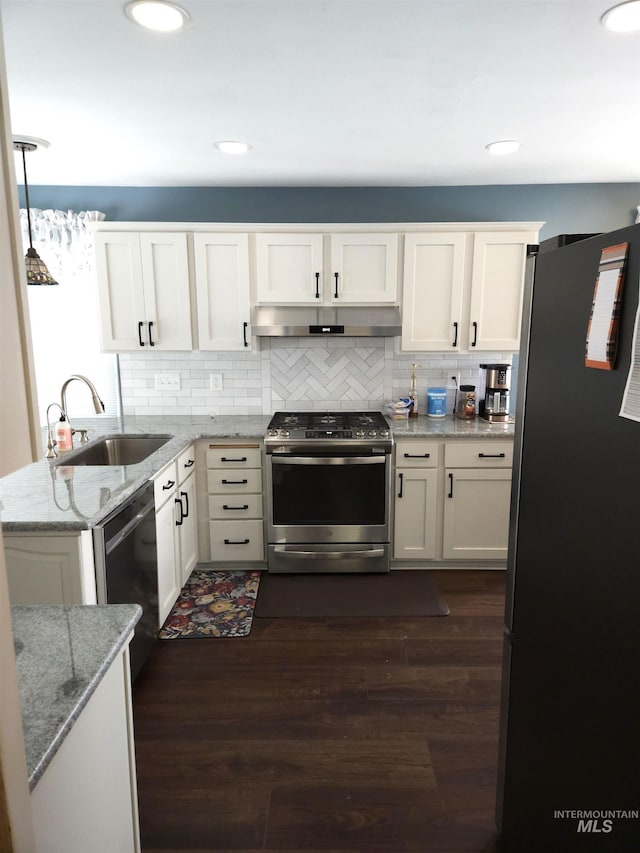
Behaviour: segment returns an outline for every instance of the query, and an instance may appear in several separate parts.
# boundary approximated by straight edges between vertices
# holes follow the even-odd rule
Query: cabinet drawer
[[[264,559],[264,535],[263,522],[259,520],[244,521],[240,520],[232,520],[228,521],[209,521],[210,535],[211,561],[229,560],[234,561],[255,561]]]
[[[195,470],[195,447],[192,445],[183,451],[177,458],[177,471],[178,483],[182,484],[187,477]]]
[[[173,497],[177,480],[177,474],[176,461],[174,460],[161,471],[154,479],[154,498],[156,511],[164,504],[169,496]]]
[[[445,467],[477,467],[484,468],[511,467],[513,459],[513,442],[497,441],[475,442],[465,441],[457,443],[446,443],[445,448]]]
[[[207,478],[208,492],[215,494],[262,494],[262,473],[260,469],[234,470],[225,471],[218,469],[208,469]]]
[[[438,467],[439,462],[440,444],[432,441],[417,441],[396,443],[396,468],[415,468],[433,468]]]
[[[243,518],[252,519],[261,519],[263,515],[262,495],[254,494],[240,495],[235,497],[229,494],[217,494],[215,495],[209,495],[209,519],[239,519]]]
[[[219,469],[222,468],[262,468],[261,450],[259,446],[226,446],[210,445],[207,454],[207,468]]]

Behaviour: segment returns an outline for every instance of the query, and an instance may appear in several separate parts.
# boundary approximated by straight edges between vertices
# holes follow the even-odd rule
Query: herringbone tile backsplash
[[[416,369],[419,404],[424,412],[426,388],[433,385],[448,385],[454,375],[458,382],[476,384],[479,394],[484,392],[479,362],[511,360],[512,353],[484,353],[481,357],[464,355],[409,353],[399,351],[399,338],[274,338],[261,340],[258,351],[231,353],[204,352],[125,354],[119,355],[124,414],[149,415],[270,414],[278,410],[381,410],[385,403],[409,393],[412,362],[419,365]],[[179,390],[156,390],[157,374],[170,374],[179,376]],[[222,391],[211,391],[210,378],[211,373],[223,375]]]

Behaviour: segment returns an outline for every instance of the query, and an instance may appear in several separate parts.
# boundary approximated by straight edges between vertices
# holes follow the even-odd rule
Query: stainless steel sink
[[[122,436],[106,437],[82,449],[68,453],[58,458],[57,464],[63,463],[71,465],[104,466],[120,466],[136,464],[143,461],[170,440],[173,436],[167,435],[161,435],[148,437],[136,435],[132,436]]]

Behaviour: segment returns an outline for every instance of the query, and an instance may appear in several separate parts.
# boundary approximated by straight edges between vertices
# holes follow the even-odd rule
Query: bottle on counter
[[[71,427],[64,414],[62,414],[56,426],[55,433],[55,438],[57,450],[63,452],[73,450],[73,440]]]
[[[421,366],[416,363],[412,363],[411,388],[410,387],[409,399],[411,400],[412,404],[409,411],[409,418],[418,417],[418,397],[416,389],[416,376],[415,371],[416,367]]]

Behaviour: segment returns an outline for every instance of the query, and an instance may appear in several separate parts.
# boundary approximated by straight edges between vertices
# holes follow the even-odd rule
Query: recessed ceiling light
[[[640,0],[629,0],[611,8],[602,15],[601,20],[602,25],[608,29],[615,32],[632,32],[640,30]]]
[[[227,140],[219,141],[214,143],[215,147],[219,149],[222,152],[228,154],[235,154],[235,155],[247,153],[251,146],[247,143],[239,141]]]
[[[146,28],[161,32],[172,32],[180,29],[189,21],[189,16],[186,11],[176,4],[162,0],[136,0],[125,5],[125,12],[131,20]]]
[[[512,153],[516,151],[520,148],[521,144],[518,140],[501,140],[490,143],[485,146],[486,150],[495,155],[503,155]]]

